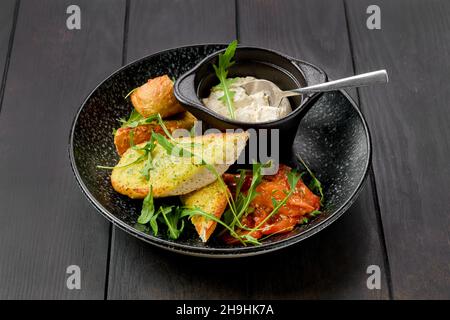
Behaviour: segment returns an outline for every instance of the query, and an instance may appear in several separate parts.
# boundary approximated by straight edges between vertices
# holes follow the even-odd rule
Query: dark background
[[[450,105],[450,1],[310,0],[153,0],[149,1],[103,0],[38,1],[32,0],[1,0],[0,5],[0,145],[0,299],[35,298],[43,299],[214,298],[407,299],[450,299],[450,252],[449,237],[450,191]],[[112,226],[91,207],[77,186],[69,165],[67,146],[71,121],[84,98],[96,84],[121,65],[159,50],[183,45],[213,42],[227,43],[236,37],[240,43],[272,48],[323,67],[333,79],[386,67],[390,76],[390,84],[351,91],[367,119],[373,138],[373,167],[362,194],[346,214],[323,232],[293,247],[263,256],[234,260],[220,261],[182,256],[155,248],[132,237]],[[81,266],[82,290],[67,290],[66,285],[66,267],[73,264]],[[382,273],[381,290],[369,290],[366,285],[368,265],[379,265]],[[66,9],[71,3],[81,7],[81,30],[68,30]],[[381,30],[368,30],[366,9],[371,3],[381,7]]]

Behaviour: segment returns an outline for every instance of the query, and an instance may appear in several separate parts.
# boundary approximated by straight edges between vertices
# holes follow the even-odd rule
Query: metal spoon
[[[242,86],[248,95],[263,91],[268,92],[270,105],[274,107],[278,107],[282,99],[287,97],[316,92],[320,92],[331,91],[346,88],[368,86],[377,83],[388,83],[388,76],[386,70],[377,71],[366,73],[341,79],[301,88],[285,91],[280,90],[278,87],[271,82],[266,80],[256,80],[248,82]]]

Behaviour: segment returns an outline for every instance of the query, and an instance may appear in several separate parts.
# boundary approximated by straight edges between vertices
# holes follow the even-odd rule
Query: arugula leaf
[[[244,243],[242,239],[237,234],[234,230],[234,229],[224,222],[213,215],[208,213],[197,207],[192,208],[190,207],[184,207],[182,211],[180,216],[181,218],[185,217],[189,217],[190,219],[195,215],[199,215],[209,219],[216,222],[221,225],[230,232],[231,235],[236,238],[243,243]]]
[[[130,115],[130,117],[127,121],[123,122],[121,123],[123,123],[122,127],[134,128],[140,125],[150,124],[154,122],[156,122],[162,129],[164,133],[170,140],[174,140],[173,136],[171,134],[165,125],[163,120],[160,114],[156,113],[146,118],[143,117],[139,114],[134,116]]]
[[[310,182],[308,187],[313,193],[321,195],[320,196],[320,203],[322,206],[324,198],[323,188],[321,183],[316,177],[306,164],[302,158],[298,154],[296,158],[300,161],[307,171],[311,178],[311,182]]]
[[[147,224],[151,219],[155,212],[155,206],[154,208],[153,194],[152,187],[150,184],[150,188],[149,192],[145,198],[143,202],[142,211],[141,209],[141,214],[138,219],[138,223],[143,224]]]
[[[226,225],[230,225],[234,219],[235,216],[230,208],[228,208],[223,214],[223,220]],[[221,233],[222,235],[222,232]]]
[[[313,175],[315,174],[310,173],[312,179],[309,185],[309,187],[311,190],[313,192],[320,195],[320,202],[322,205],[324,197],[323,188],[321,182]]]
[[[157,236],[158,234],[158,228],[157,217],[158,219],[160,212],[161,214],[161,206],[156,213],[151,217],[149,223],[150,221],[150,226],[152,229],[154,235]]]
[[[137,87],[133,89],[129,92],[128,93],[124,98],[125,99],[126,99],[135,91],[140,87]]]
[[[184,228],[184,220],[181,219],[182,210],[178,207],[170,206],[171,207],[166,207],[161,210],[161,213],[164,220],[168,228],[168,234],[169,238],[176,240],[180,235]],[[178,225],[181,220],[181,226]]]
[[[279,204],[279,202],[276,198],[272,197],[271,200],[272,204],[274,208],[278,206]]]
[[[154,169],[153,168],[152,158],[153,159],[151,152],[148,152],[147,157],[147,158],[145,161],[144,166],[141,170],[142,175],[144,176],[147,181],[150,179],[150,170]]]
[[[189,136],[191,137],[195,137],[196,132],[195,131],[195,125],[193,126],[192,127],[189,132]]]
[[[235,196],[237,199],[240,195],[241,189],[245,181],[247,175],[246,170],[241,169],[240,171],[239,169],[240,174],[238,179],[236,183],[236,189]]]
[[[262,168],[270,167],[271,163],[269,162],[265,164],[257,163],[253,163],[252,172],[252,178],[250,186],[245,195],[241,191],[242,186],[245,181],[246,175],[247,170],[240,170],[240,175],[237,182],[236,189],[235,199],[234,201],[230,194],[231,201],[229,201],[229,208],[223,215],[224,221],[233,231],[236,225],[240,228],[246,229],[241,222],[241,218],[245,215],[249,214],[253,209],[249,206],[250,204],[258,194],[256,191],[257,186],[259,185],[262,180]],[[223,229],[219,234],[222,234],[227,230]],[[219,180],[223,182],[222,178],[218,177]],[[244,240],[238,239],[242,242]]]
[[[309,212],[309,216],[314,217],[318,216],[318,215],[322,214],[322,211],[318,210],[316,210],[312,211],[310,214]]]
[[[150,232],[149,231],[149,228],[145,225],[137,223],[135,225],[134,223],[134,228],[139,231],[146,233]]]
[[[105,169],[112,170],[116,168],[125,168],[142,161],[147,160],[146,165],[145,163],[144,167],[141,172],[148,181],[149,179],[149,171],[152,167],[151,168],[152,162],[152,157],[151,153],[154,149],[155,145],[153,137],[151,137],[153,138],[142,147],[141,148],[134,145],[134,144],[130,147],[136,150],[141,151],[144,153],[142,155],[137,158],[133,161],[127,164],[119,166],[105,166],[97,165],[96,167],[99,169]],[[130,140],[132,143],[133,137],[130,130]]]
[[[252,167],[253,177],[249,188],[245,196],[241,193],[239,194],[239,198],[237,198],[236,205],[236,211],[237,213],[230,225],[233,229],[236,223],[241,227],[242,227],[240,220],[243,215],[247,213],[250,204],[254,199],[257,195],[256,189],[262,180],[262,168],[267,166],[271,164],[254,163]],[[240,175],[243,175],[242,171]]]
[[[145,118],[141,115],[134,109],[130,115],[128,120],[120,119],[119,120],[122,124],[121,128],[134,128],[140,125],[150,124],[156,121],[161,127],[166,135],[172,139],[173,139],[164,123],[164,122],[160,114],[158,113],[151,115],[150,116]]]
[[[218,66],[213,65],[216,75],[220,82],[220,88],[224,91],[224,95],[220,99],[227,107],[228,111],[230,115],[231,119],[235,119],[234,107],[233,103],[233,99],[235,92],[229,89],[230,82],[227,78],[228,72],[228,68],[232,66],[236,62],[231,61],[234,56],[238,44],[237,40],[233,40],[228,46],[224,53],[219,54],[218,60]]]
[[[175,239],[179,237],[184,227],[184,221],[181,221],[181,226],[182,227],[178,228],[178,222],[180,215],[180,213],[175,212],[179,208],[172,205],[173,206],[160,206],[156,212],[149,218],[149,223],[154,235],[157,236],[159,232],[158,220],[159,220],[168,226],[168,234],[171,239]],[[138,223],[135,227],[139,230],[143,228],[138,226],[145,226],[145,224]],[[149,228],[147,226],[146,229],[148,233]],[[176,214],[174,216],[174,211]]]
[[[290,190],[295,190],[298,183],[301,177],[301,175],[297,173],[299,172],[295,169],[289,172],[288,171],[287,177],[288,183],[290,187]]]
[[[135,147],[134,138],[134,130],[130,130],[129,133],[129,141],[130,147]]]
[[[144,166],[141,170],[142,175],[144,176],[147,181],[150,179],[150,172],[153,168],[153,158],[152,153],[154,149],[156,146],[154,137],[152,134],[150,141],[147,142],[142,149],[143,151],[144,149],[145,155],[146,157]]]
[[[246,243],[247,242],[250,243],[254,245],[261,245],[261,242],[259,241],[255,238],[249,234],[245,234],[247,235],[243,235],[242,238],[244,238]]]
[[[173,143],[167,139],[167,138],[160,134],[153,132],[152,135],[161,147],[165,149],[167,153],[171,155],[175,155],[179,157],[192,157],[193,155],[190,151],[186,149],[181,147],[178,145]]]
[[[133,109],[128,119],[126,119],[122,118],[118,120],[121,122],[121,127],[123,128],[127,127],[131,127],[130,124],[134,123],[140,120],[144,119],[142,115],[137,112],[136,109],[133,108]]]

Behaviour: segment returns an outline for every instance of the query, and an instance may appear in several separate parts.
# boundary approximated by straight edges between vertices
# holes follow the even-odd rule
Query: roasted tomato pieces
[[[256,230],[249,234],[254,238],[258,239],[266,235],[270,235],[276,233],[281,233],[290,231],[306,217],[312,212],[320,209],[320,197],[314,194],[300,179],[297,184],[294,193],[290,196],[285,205],[281,206],[279,210]],[[283,200],[290,190],[287,175],[292,168],[280,164],[278,172],[274,175],[270,176],[264,176],[261,182],[256,189],[257,195],[251,203],[249,213],[241,219],[241,223],[246,227],[251,229],[259,226],[274,209],[273,198],[278,202]],[[239,175],[225,174],[223,179],[233,193],[234,193]],[[251,183],[251,174],[245,180],[241,192],[246,193]],[[238,240],[229,235],[224,237],[224,241],[230,244],[238,242]],[[241,236],[249,232],[243,229],[238,231]]]

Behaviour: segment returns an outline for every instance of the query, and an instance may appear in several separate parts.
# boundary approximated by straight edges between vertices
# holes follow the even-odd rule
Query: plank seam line
[[[394,299],[393,298],[393,286],[390,265],[387,248],[386,241],[383,224],[381,216],[381,209],[379,204],[377,188],[375,176],[372,164],[370,167],[370,176],[369,174],[370,182],[372,187],[372,191],[373,197],[375,201],[375,209],[378,229],[380,240],[381,246],[382,246],[384,265],[386,269],[386,279],[388,286],[388,295],[390,300]]]
[[[104,300],[108,300],[109,280],[109,275],[110,265],[112,246],[113,228],[113,224],[109,223],[108,233],[109,235],[108,241],[107,256],[106,265],[105,280],[104,299]]]
[[[113,241],[114,227],[112,223],[110,223],[109,230],[109,236],[107,256],[107,260],[105,278],[104,300],[108,300],[109,280],[110,269],[111,265],[111,261]],[[124,66],[126,62],[127,55],[128,33],[129,15],[130,1],[126,0],[125,4],[124,27],[123,37],[122,50],[122,54],[121,65]]]
[[[17,23],[20,4],[20,0],[16,0],[13,15],[13,22],[11,27],[10,36],[8,42],[8,46],[5,64],[4,71],[2,77],[0,89],[0,112],[1,114],[3,104],[4,94],[5,94],[6,82],[8,74],[12,50],[15,34],[16,27]]]
[[[130,0],[126,0],[126,7],[124,21],[124,31],[123,35],[122,54],[122,66],[126,64],[127,54],[128,39],[129,23],[129,22]]]
[[[236,39],[238,42],[239,44],[240,40],[239,25],[238,5],[238,0],[235,0],[235,29]]]
[[[376,219],[380,245],[382,250],[384,267],[386,268],[386,280],[388,287],[388,296],[391,301],[393,298],[393,286],[390,265],[388,254],[386,241],[382,219],[381,215],[381,211],[377,189],[375,174],[371,163],[369,170],[369,177],[372,190],[372,197],[374,201]],[[347,34],[350,49],[353,72],[354,74],[356,71],[356,65],[354,55],[354,48],[351,36],[347,3],[347,0],[343,0],[344,12],[346,24]],[[357,100],[361,106],[361,101],[359,91],[359,89],[356,89],[357,95]]]

